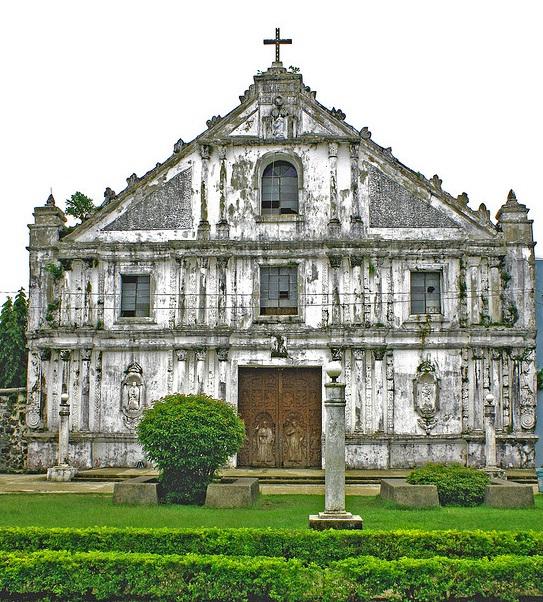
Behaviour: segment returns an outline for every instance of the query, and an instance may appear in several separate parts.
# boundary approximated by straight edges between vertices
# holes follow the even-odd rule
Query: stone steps
[[[324,485],[324,469],[277,469],[237,468],[235,469],[225,469],[219,473],[222,479],[243,478],[258,478],[260,484],[289,485]],[[159,472],[149,469],[121,468],[100,468],[80,471],[73,480],[79,481],[94,482],[118,482],[137,477],[146,476],[157,476]],[[392,470],[346,470],[346,485],[378,485],[382,479],[397,479],[406,478],[411,470]],[[535,469],[515,469],[506,471],[507,479],[520,483],[532,484],[537,483]]]

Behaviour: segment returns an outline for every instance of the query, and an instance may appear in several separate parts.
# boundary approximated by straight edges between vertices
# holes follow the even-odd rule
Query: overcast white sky
[[[541,141],[543,137],[542,33],[543,3],[539,0],[392,0],[330,1],[310,0],[261,2],[240,0],[219,1],[59,0],[2,0],[0,6],[1,93],[0,98],[0,161],[3,218],[0,223],[1,292],[27,287],[27,224],[31,222],[33,206],[44,204],[51,186],[59,206],[77,189],[101,203],[106,185],[120,191],[132,171],[140,175],[170,155],[174,142],[181,137],[187,142],[204,130],[206,119],[234,108],[258,69],[266,69],[273,61],[273,47],[264,47],[261,39],[274,36],[274,28],[280,25],[282,37],[293,37],[294,45],[282,49],[284,66],[297,65],[322,104],[341,108],[354,127],[369,126],[377,143],[391,147],[400,161],[429,177],[438,172],[444,188],[455,196],[466,190],[475,209],[484,201],[494,216],[511,187],[531,210],[536,240],[543,241],[543,210],[541,206]]]

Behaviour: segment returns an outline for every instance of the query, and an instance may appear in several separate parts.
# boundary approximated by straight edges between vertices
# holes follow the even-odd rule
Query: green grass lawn
[[[324,496],[304,495],[279,495],[261,496],[256,507],[251,509],[212,509],[194,506],[162,506],[156,507],[118,506],[112,505],[111,496],[100,495],[40,494],[0,494],[0,526],[86,527],[97,526],[138,527],[173,527],[177,528],[218,527],[307,528],[308,515],[317,513],[323,509]],[[543,495],[536,495],[536,506],[532,509],[495,509],[483,507],[469,508],[459,508],[449,507],[427,510],[398,509],[375,497],[363,497],[351,496],[347,497],[347,510],[362,516],[365,529],[454,529],[517,530],[526,529],[543,530]]]

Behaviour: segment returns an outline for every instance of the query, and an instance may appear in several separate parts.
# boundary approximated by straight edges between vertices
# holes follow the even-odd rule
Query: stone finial
[[[441,190],[442,190],[442,179],[436,174],[434,174],[430,180],[432,184],[436,189]]]
[[[185,142],[181,138],[174,144],[173,151],[174,149],[174,153],[179,153],[185,145]]]
[[[483,220],[486,221],[490,222],[490,212],[487,208],[485,204],[486,203],[481,203],[478,209],[478,212]]]
[[[206,121],[207,128],[209,129],[213,127],[218,124],[221,120],[222,119],[221,115],[215,115],[210,118],[210,119]]]
[[[507,199],[507,204],[518,204],[517,198],[515,193],[513,189],[511,189],[508,194]]]
[[[509,242],[523,242],[530,243],[533,241],[532,220],[528,219],[528,209],[525,204],[519,203],[513,190],[510,190],[507,197],[507,201],[500,208],[497,213],[496,218],[498,221],[498,226],[504,234],[505,239]]]
[[[116,195],[115,191],[113,190],[109,187],[107,187],[104,192],[104,202],[109,203]]]
[[[333,117],[341,121],[345,120],[346,116],[346,115],[341,109],[333,107],[330,111]]]
[[[457,196],[457,200],[461,205],[466,206],[469,204],[469,197],[467,193],[466,192],[462,192],[461,194]]]
[[[136,173],[132,173],[126,180],[128,186],[130,187],[136,184],[139,180],[139,178]]]
[[[387,155],[392,158],[393,156],[392,147],[385,147],[387,148],[383,148],[383,152]]]
[[[45,206],[52,207],[56,206],[55,200],[53,195],[52,192],[51,192],[46,201]]]
[[[371,139],[372,134],[368,127],[366,126],[364,126],[360,131],[359,133],[361,138],[367,140]]]

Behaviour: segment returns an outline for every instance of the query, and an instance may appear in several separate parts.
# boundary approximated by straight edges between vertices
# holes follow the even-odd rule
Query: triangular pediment
[[[223,118],[210,120],[210,130],[202,136],[210,140],[240,139],[244,138],[266,140],[292,139],[316,136],[350,140],[358,138],[358,132],[344,121],[345,115],[339,110],[329,110],[316,101],[314,92],[304,85],[300,74],[287,72],[284,68],[275,68],[255,77],[255,82],[242,98],[242,105]]]
[[[367,164],[368,176],[369,207],[370,227],[381,228],[460,228],[459,223],[451,218],[442,210],[430,204],[429,197],[425,200],[399,183],[394,179],[386,175],[375,166]]]
[[[191,195],[192,170],[189,168],[181,172],[162,185],[147,194],[142,198],[134,202],[116,219],[101,229],[105,231],[158,230],[172,230],[192,228]]]

